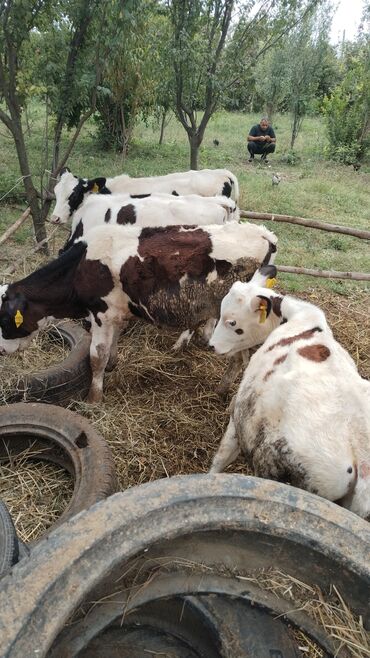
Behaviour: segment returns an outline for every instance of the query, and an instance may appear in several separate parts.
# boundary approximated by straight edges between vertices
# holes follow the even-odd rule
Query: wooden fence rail
[[[250,219],[268,221],[285,222],[300,225],[325,231],[334,232],[352,236],[362,239],[370,240],[370,231],[352,228],[323,222],[294,216],[266,213],[260,213],[249,211],[240,210],[240,216]]]

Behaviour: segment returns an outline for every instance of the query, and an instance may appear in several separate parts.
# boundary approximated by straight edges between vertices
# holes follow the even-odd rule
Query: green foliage
[[[329,144],[326,150],[329,157],[337,161],[347,164],[362,161],[370,144],[370,31],[366,32],[362,31],[356,43],[347,45],[342,58],[342,79],[330,96],[326,96],[323,103],[323,112],[326,118]]]
[[[155,54],[155,41],[157,37],[155,26],[153,22],[152,3],[142,0],[137,3],[136,12],[132,14],[122,27],[119,41],[104,66],[102,76],[102,86],[98,88],[96,121],[98,126],[98,137],[102,146],[106,148],[113,148],[126,154],[134,126],[139,115],[146,117],[154,105],[156,96],[155,71],[159,64],[158,58]]]

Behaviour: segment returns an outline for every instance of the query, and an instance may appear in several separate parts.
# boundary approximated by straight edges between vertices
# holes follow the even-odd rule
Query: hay
[[[33,457],[32,446],[8,461],[0,463],[0,497],[6,504],[14,522],[19,536],[25,542],[31,542],[40,537],[61,515],[72,497],[73,489],[72,477],[62,468],[51,463],[39,461],[40,450],[37,451],[38,458]]]
[[[214,454],[228,422],[228,401],[221,400],[215,392],[227,362],[217,357],[210,351],[193,343],[182,352],[173,352],[172,347],[180,332],[158,328],[136,321],[121,338],[118,364],[113,372],[106,375],[104,387],[104,403],[92,406],[76,401],[71,407],[89,419],[105,438],[113,451],[121,490],[158,478],[174,475],[207,472]],[[25,484],[10,477],[10,471],[2,482],[0,495],[9,505],[19,531],[26,540],[37,537],[61,512],[71,496],[69,476],[52,466],[42,464],[42,470],[32,471]],[[354,358],[363,377],[370,377],[370,325],[368,315],[368,295],[359,291],[354,300],[321,289],[313,288],[301,296],[324,309],[336,337]],[[320,591],[314,590],[305,601],[306,610],[335,636],[344,647],[338,655],[363,658],[370,655],[369,640],[361,625],[361,621],[355,619],[337,593],[333,592],[333,602],[323,601]],[[303,635],[297,634],[303,657],[321,658],[322,652]],[[230,472],[250,473],[241,459],[229,467]],[[277,574],[267,574],[265,586],[271,589],[275,586]],[[48,495],[41,498],[40,491],[44,480]],[[40,363],[33,361],[37,370],[41,369]],[[285,588],[292,591],[290,582]]]
[[[293,577],[273,568],[267,571],[262,572],[252,578],[263,589],[273,592],[280,598],[291,600],[294,606],[304,611],[324,628],[333,641],[337,649],[335,655],[339,657],[366,658],[370,657],[370,634],[364,630],[362,617],[356,618],[346,604],[337,588],[334,585],[328,595],[324,595],[320,589],[304,583]],[[302,634],[305,642],[309,642],[307,655],[311,658],[320,658],[325,654]]]
[[[58,331],[58,324],[52,324],[49,329],[53,329],[53,334],[46,332],[40,332],[32,342],[29,348],[24,351],[8,355],[2,360],[1,367],[0,394],[0,404],[4,404],[16,392],[24,392],[24,377],[43,370],[61,361],[67,356],[69,349],[65,344],[62,336]]]

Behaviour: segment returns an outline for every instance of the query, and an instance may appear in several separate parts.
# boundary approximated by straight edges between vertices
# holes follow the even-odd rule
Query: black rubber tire
[[[38,402],[51,403],[66,406],[74,399],[86,399],[92,381],[89,355],[91,336],[81,325],[71,321],[66,321],[59,324],[56,329],[50,328],[51,335],[58,336],[69,346],[70,351],[64,360],[44,370],[26,376],[18,383],[19,391],[6,397],[6,402],[11,403],[20,401],[27,402]]]
[[[72,498],[63,513],[46,534],[76,514],[117,491],[117,483],[113,458],[109,447],[103,438],[86,419],[74,412],[57,406],[38,403],[17,403],[12,405],[0,407],[0,462],[18,454],[32,445],[32,460],[39,459],[55,463],[66,469],[74,478],[74,489]]]
[[[18,560],[19,550],[18,539],[12,519],[6,506],[0,499],[0,578],[7,574],[12,567]]]
[[[217,475],[183,476],[156,481],[116,494],[70,520],[32,550],[31,557],[12,568],[12,576],[3,579],[0,595],[0,629],[3,657],[22,658],[37,649],[39,658],[74,656],[125,614],[150,602],[175,596],[197,596],[213,593],[236,597],[260,607],[302,629],[331,655],[334,651],[331,639],[304,611],[292,608],[292,603],[234,575],[272,566],[328,593],[334,583],[355,615],[362,615],[365,628],[370,625],[369,604],[370,568],[368,559],[370,543],[369,526],[364,520],[328,501],[288,485],[252,477],[221,474]],[[64,625],[80,609],[89,610],[89,614],[63,629]]]

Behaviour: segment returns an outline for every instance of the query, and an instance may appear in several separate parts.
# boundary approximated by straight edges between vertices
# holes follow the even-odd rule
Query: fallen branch
[[[366,273],[358,272],[347,272],[333,271],[310,269],[305,268],[301,267],[285,266],[276,266],[278,271],[282,272],[308,275],[317,277],[328,278],[348,279],[355,280],[359,280],[370,281],[370,274]]]
[[[0,238],[0,245],[4,243],[25,221],[28,217],[30,213],[30,208],[27,208],[18,220],[4,232]]]
[[[286,222],[326,231],[339,233],[356,237],[361,239],[370,240],[370,231],[367,231],[323,222],[315,220],[305,219],[300,217],[267,213],[260,213],[249,211],[240,210],[240,216],[250,219],[267,221]]]

